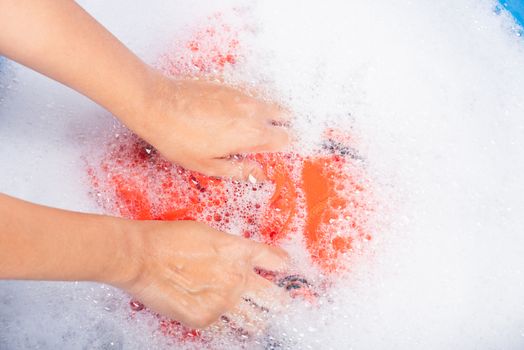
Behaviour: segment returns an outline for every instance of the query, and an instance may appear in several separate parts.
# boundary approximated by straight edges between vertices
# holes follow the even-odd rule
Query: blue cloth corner
[[[518,24],[522,27],[524,27],[524,0],[498,0],[501,4],[506,10],[512,14]]]

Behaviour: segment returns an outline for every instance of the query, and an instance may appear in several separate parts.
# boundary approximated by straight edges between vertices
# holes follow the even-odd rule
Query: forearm
[[[136,265],[134,260],[136,246],[130,222],[121,219],[98,215],[83,214],[36,205],[4,195],[0,194],[0,279],[59,280],[79,280],[104,282],[118,285],[124,283],[137,273],[133,269]]]
[[[64,0],[0,0],[0,53],[64,84],[80,92],[106,108],[120,118],[133,129],[140,129],[139,118],[130,117],[139,114],[147,104],[151,89],[157,76],[151,69],[78,5],[74,1]]]

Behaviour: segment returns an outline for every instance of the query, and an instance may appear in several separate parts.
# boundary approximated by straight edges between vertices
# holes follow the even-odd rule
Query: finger
[[[290,297],[280,288],[257,274],[253,273],[250,277],[246,285],[246,290],[244,294],[243,301],[236,306],[233,310],[225,315],[228,325],[234,330],[247,332],[250,336],[262,332],[267,328],[269,320],[269,315],[283,310],[285,306],[290,303]]]
[[[273,247],[266,244],[253,241],[249,240],[248,243],[251,247],[251,262],[253,267],[257,267],[265,270],[272,271],[282,271],[289,267],[289,255],[282,249],[277,247]]]
[[[250,152],[275,152],[282,151],[290,144],[291,140],[290,132],[285,128],[277,126],[266,126],[264,131],[261,136],[259,143],[250,150]]]
[[[236,144],[234,148],[227,150],[228,153],[233,154],[241,154],[267,152],[274,152],[283,151],[290,144],[292,139],[290,131],[283,127],[268,125],[266,120],[261,121],[252,122],[241,136],[237,135],[238,136],[231,135],[230,138],[234,137]]]
[[[266,321],[261,313],[261,311],[254,308],[243,300],[232,310],[224,315],[221,320],[223,324],[225,324],[231,329],[237,332],[248,335],[253,335],[260,331],[264,330],[266,327]]]
[[[285,126],[289,126],[292,118],[292,115],[290,111],[276,104],[272,103],[265,103],[258,109],[257,113],[260,119],[265,120],[270,124],[273,125]]]
[[[273,313],[282,311],[291,301],[289,294],[283,289],[279,287],[272,282],[257,274],[253,273],[248,280],[246,287],[247,289],[244,295],[244,300],[254,308],[266,313]]]
[[[258,182],[262,182],[268,180],[260,165],[256,162],[251,160],[231,157],[226,159],[216,159],[211,162],[209,172],[214,174],[212,176],[219,176],[231,178],[236,180],[245,181],[255,184]]]

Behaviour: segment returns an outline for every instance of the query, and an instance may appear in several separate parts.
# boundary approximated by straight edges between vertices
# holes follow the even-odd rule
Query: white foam
[[[371,2],[315,1],[266,1],[255,4],[249,14],[254,30],[248,42],[252,55],[236,78],[260,82],[297,113],[296,127],[303,147],[314,149],[326,125],[353,131],[377,189],[383,214],[376,229],[378,240],[366,264],[356,264],[350,276],[340,280],[318,309],[296,304],[292,313],[275,320],[272,333],[292,348],[423,349],[521,348],[524,344],[523,283],[524,245],[524,182],[520,175],[524,170],[524,42],[513,33],[509,16],[493,14],[494,2],[477,0],[433,1],[398,1]],[[88,196],[81,157],[113,120],[96,106],[59,85],[12,64],[0,79],[12,87],[0,92],[1,191],[42,203],[77,210],[99,210]],[[135,322],[129,322],[126,298],[116,293],[117,306],[108,311],[99,305],[113,299],[113,290],[89,284],[0,283],[0,348],[14,349],[40,346],[44,348],[158,348],[164,340],[150,334],[155,328],[145,314]],[[199,3],[150,1],[141,5],[120,1],[91,1],[85,5],[105,25],[151,63],[165,46],[184,31],[184,27],[229,4],[219,2]],[[223,347],[233,346],[227,338],[216,340]]]

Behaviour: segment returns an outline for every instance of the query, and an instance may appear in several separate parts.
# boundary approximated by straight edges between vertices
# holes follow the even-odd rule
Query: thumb
[[[211,165],[214,176],[228,177],[242,181],[248,181],[252,183],[263,182],[267,179],[260,165],[254,161],[246,159],[239,159],[230,158],[226,159],[215,159]]]
[[[277,247],[273,247],[266,244],[253,241],[249,241],[250,246],[251,250],[251,260],[253,267],[257,267],[269,271],[282,271],[286,269],[289,265],[289,255],[282,249]]]

